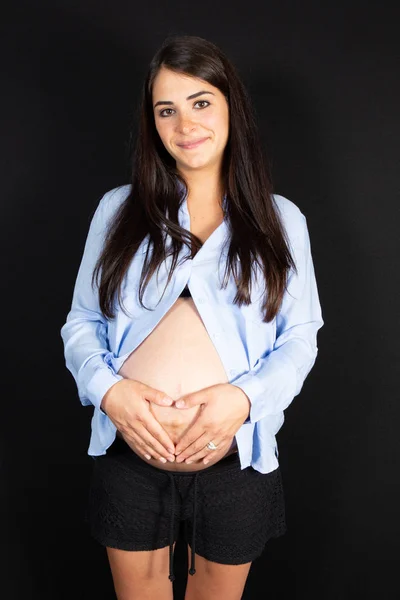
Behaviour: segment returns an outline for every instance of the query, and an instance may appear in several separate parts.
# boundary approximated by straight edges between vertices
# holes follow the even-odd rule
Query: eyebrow
[[[210,91],[202,90],[187,97],[186,100],[190,100],[204,94],[208,94],[215,95]],[[153,108],[155,108],[159,105],[173,105],[173,101],[160,100],[155,104]]]

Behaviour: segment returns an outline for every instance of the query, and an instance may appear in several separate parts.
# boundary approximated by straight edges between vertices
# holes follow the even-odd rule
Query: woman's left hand
[[[181,410],[202,404],[202,408],[196,421],[179,441],[175,448],[176,462],[194,462],[205,458],[209,462],[213,461],[213,457],[222,449],[225,454],[228,450],[234,436],[249,415],[250,402],[246,394],[238,387],[228,383],[211,386],[184,396],[175,402],[175,407]],[[216,445],[219,450],[210,450],[206,444],[211,441]],[[179,403],[184,401],[184,406]]]

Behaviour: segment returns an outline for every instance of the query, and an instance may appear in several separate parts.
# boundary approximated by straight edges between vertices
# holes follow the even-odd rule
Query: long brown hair
[[[238,289],[233,302],[240,306],[251,302],[251,278],[255,263],[261,268],[265,283],[263,303],[264,322],[271,322],[279,310],[285,290],[290,267],[296,268],[289,249],[287,237],[272,195],[272,185],[268,163],[263,152],[250,98],[234,66],[216,45],[198,36],[169,35],[151,60],[141,93],[138,131],[132,149],[131,190],[109,225],[104,245],[93,272],[92,286],[101,271],[99,290],[99,304],[104,317],[114,319],[113,303],[116,292],[121,306],[121,284],[133,257],[144,238],[148,236],[152,252],[147,252],[140,278],[139,301],[143,307],[143,295],[150,278],[168,256],[173,255],[166,285],[170,282],[183,243],[187,245],[193,256],[203,244],[199,238],[179,225],[178,213],[182,196],[177,187],[177,180],[187,189],[185,180],[177,171],[175,162],[162,143],[155,126],[152,102],[152,86],[159,69],[165,67],[175,72],[203,79],[219,89],[226,97],[229,109],[229,134],[221,169],[221,181],[227,201],[225,211],[230,231],[230,245],[227,253],[223,286],[226,287],[229,275],[233,276]],[[171,244],[168,254],[163,230],[170,236]]]

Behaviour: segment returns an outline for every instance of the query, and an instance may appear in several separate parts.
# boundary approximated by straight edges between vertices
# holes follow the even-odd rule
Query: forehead
[[[154,80],[152,91],[152,97],[154,101],[161,100],[166,100],[183,99],[190,94],[202,90],[209,90],[216,94],[220,91],[219,90],[204,80],[187,74],[177,73],[165,68],[161,68]]]

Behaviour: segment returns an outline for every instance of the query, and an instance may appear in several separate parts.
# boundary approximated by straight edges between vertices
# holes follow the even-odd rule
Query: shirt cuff
[[[110,388],[120,380],[124,379],[122,376],[112,372],[109,367],[104,368],[98,368],[88,383],[86,391],[86,394],[90,401],[103,415],[107,416],[100,406],[103,398]]]
[[[257,377],[257,373],[249,372],[245,374],[236,382],[230,384],[238,387],[246,394],[250,401],[251,406],[249,414],[244,423],[254,423],[257,419],[255,413],[256,408],[255,405],[256,398],[259,398],[265,391],[262,384]]]

